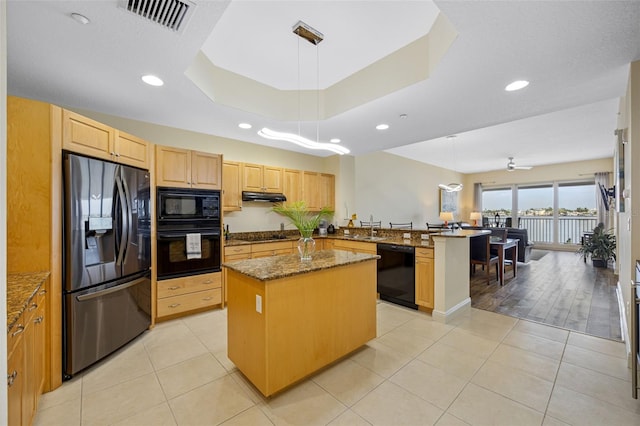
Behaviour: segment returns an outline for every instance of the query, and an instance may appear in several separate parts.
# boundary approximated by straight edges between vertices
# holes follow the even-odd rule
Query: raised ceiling
[[[113,115],[317,155],[288,144],[265,140],[255,134],[262,126],[297,133],[297,120],[280,119],[213,100],[185,74],[200,55],[222,69],[279,90],[327,88],[363,70],[430,32],[439,12],[455,30],[456,37],[425,79],[389,91],[319,120],[320,138],[339,137],[355,156],[381,150],[463,172],[504,169],[508,157],[513,156],[519,164],[538,165],[612,156],[618,101],[627,85],[629,63],[640,58],[640,1],[583,1],[561,2],[514,1],[337,1],[193,1],[195,8],[183,31],[175,33],[117,8],[118,1],[11,1],[7,2],[8,64],[8,92],[12,94]],[[298,55],[298,39],[290,28],[301,19],[326,35],[319,47],[319,62]],[[149,72],[162,77],[166,86],[154,88],[140,84],[140,76]],[[528,79],[531,86],[518,92],[506,93],[503,86],[516,79]],[[301,125],[303,135],[315,139],[316,122],[308,117]],[[69,17],[73,11],[87,16],[92,23],[82,26]],[[457,133],[455,162],[445,136]],[[391,126],[384,132],[375,130],[375,125],[384,122]],[[238,129],[239,122],[251,122],[252,130]],[[359,92],[355,86],[342,89],[346,95]],[[407,70],[401,68],[389,71],[390,78]],[[303,48],[313,56],[315,48],[307,42]],[[296,76],[300,56],[300,83]]]

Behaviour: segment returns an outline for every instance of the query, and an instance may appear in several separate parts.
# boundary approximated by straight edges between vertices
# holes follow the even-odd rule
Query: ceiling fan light
[[[509,84],[505,87],[505,91],[510,91],[508,92],[520,90],[528,86],[529,85],[529,81],[523,80],[518,80]]]

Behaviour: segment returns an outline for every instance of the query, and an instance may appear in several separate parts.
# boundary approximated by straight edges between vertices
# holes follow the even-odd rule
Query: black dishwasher
[[[377,244],[377,253],[380,257],[377,262],[377,289],[381,299],[414,309],[419,309],[415,302],[415,250],[413,246],[408,246],[389,244]]]

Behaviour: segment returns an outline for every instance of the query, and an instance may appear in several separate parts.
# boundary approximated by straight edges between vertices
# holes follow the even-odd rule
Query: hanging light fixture
[[[267,128],[263,128],[257,133],[262,137],[273,140],[279,140],[293,143],[306,148],[316,150],[326,150],[334,152],[340,155],[349,154],[350,150],[336,143],[324,143],[319,141],[319,58],[317,46],[324,38],[323,34],[302,21],[298,21],[293,27],[293,32],[301,38],[306,40],[316,46],[318,72],[317,79],[317,112],[318,116],[316,122],[316,141],[311,140],[300,135],[300,87],[298,87],[298,110],[299,115],[298,120],[298,134],[274,131]],[[300,86],[300,58],[299,41],[298,44],[298,86]]]
[[[461,191],[463,187],[463,183],[450,183],[448,184],[439,184],[438,187],[443,190],[447,192],[457,192]],[[446,137],[447,140],[451,140],[454,145],[453,144],[454,170],[456,166],[455,161],[456,163],[455,142],[456,135],[451,135]]]

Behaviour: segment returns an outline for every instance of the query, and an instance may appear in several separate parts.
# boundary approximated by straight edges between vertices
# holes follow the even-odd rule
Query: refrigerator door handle
[[[76,299],[81,302],[84,301],[104,296],[108,294],[114,293],[125,289],[139,284],[149,279],[145,277],[142,277],[127,283],[96,292],[82,295],[76,296]]]
[[[122,185],[121,177],[120,177],[118,172],[116,172],[116,178],[115,178],[119,200],[120,200],[120,213],[122,221],[122,226],[120,239],[119,246],[119,251],[118,256],[116,262],[117,265],[121,265],[123,261],[125,248],[127,243],[127,231],[129,226],[126,222],[127,217],[125,213],[124,209],[126,209],[126,199]]]
[[[129,242],[132,241],[131,228],[132,230],[132,201],[131,196],[127,182],[123,175],[121,181],[123,188],[124,194],[127,223],[126,228],[126,236],[127,234],[126,242],[123,246],[123,262],[126,261],[126,258],[128,250]],[[120,168],[122,174],[123,172],[124,168]]]

